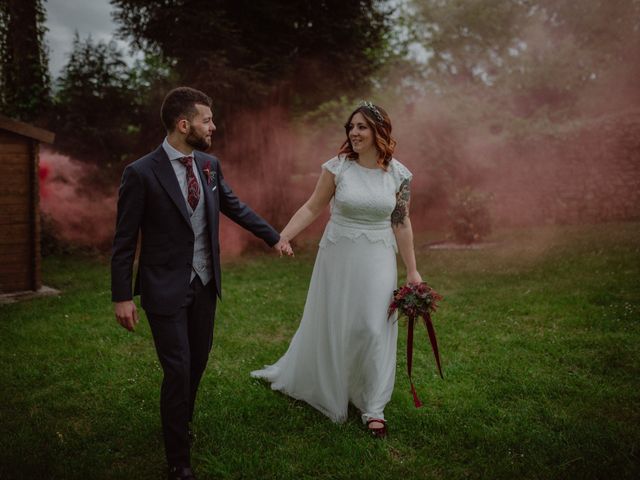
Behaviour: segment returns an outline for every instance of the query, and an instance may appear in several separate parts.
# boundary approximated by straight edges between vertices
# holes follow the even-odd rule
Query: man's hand
[[[131,300],[126,301],[118,302],[114,302],[114,308],[117,321],[125,328],[130,331],[134,331],[135,327],[138,322],[138,316],[135,303]]]
[[[289,256],[294,256],[294,253],[292,249],[288,240],[283,237],[281,237],[281,238],[277,244],[275,244],[273,248],[278,252],[281,257],[284,253],[285,254]]]

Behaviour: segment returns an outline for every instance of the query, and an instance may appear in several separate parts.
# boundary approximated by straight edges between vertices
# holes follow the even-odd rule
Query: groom
[[[224,179],[218,158],[202,153],[210,147],[212,134],[216,129],[212,117],[212,100],[202,92],[188,87],[181,87],[168,92],[161,107],[161,118],[168,135],[157,149],[127,166],[123,173],[118,202],[116,231],[113,245],[111,266],[112,292],[116,318],[123,327],[132,331],[138,322],[138,316],[132,296],[140,293],[142,307],[146,312],[164,377],[162,382],[160,408],[165,447],[170,479],[195,479],[190,467],[190,422],[193,416],[195,397],[212,346],[214,317],[217,297],[221,296],[221,283],[218,233],[220,212],[276,249],[281,254],[292,254],[291,248],[268,223],[237,198]],[[139,266],[132,295],[132,268],[140,236]]]

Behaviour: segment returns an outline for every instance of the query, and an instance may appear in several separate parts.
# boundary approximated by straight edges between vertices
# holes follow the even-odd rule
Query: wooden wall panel
[[[30,164],[30,156],[28,150],[22,153],[7,153],[2,150],[4,146],[0,143],[0,169],[7,165],[23,164],[27,166]]]
[[[11,244],[7,245],[3,245],[0,251],[0,264],[3,271],[5,266],[20,264],[18,265],[28,265],[32,261],[31,254],[31,250],[27,244]]]
[[[24,203],[14,204],[3,205],[0,209],[0,225],[6,225],[28,223],[30,222],[30,218],[31,210],[28,204]]]
[[[20,198],[14,195],[4,195],[2,191],[0,191],[0,208],[2,209],[21,204],[25,204]]]
[[[14,178],[21,178],[19,179],[30,178],[31,168],[28,162],[12,163],[4,163],[4,165],[0,159],[0,180],[5,184],[14,181]]]
[[[21,203],[20,200],[31,203],[30,198],[31,193],[30,182],[30,178],[24,179],[15,179],[15,182],[9,182],[6,180],[0,180],[0,191],[2,192],[2,196],[12,198],[10,197],[15,197],[17,201],[14,203]]]
[[[0,272],[0,292],[4,293],[17,291],[32,290],[32,284],[31,275],[28,268],[22,268],[22,270],[17,272],[8,272],[3,269]]]
[[[30,270],[29,265],[32,259],[29,259],[29,263],[25,264],[13,263],[6,264],[2,266],[1,272],[5,274],[13,274],[20,275],[25,272],[30,274]]]
[[[0,226],[0,245],[20,244],[21,243],[30,244],[30,227],[28,223],[23,224],[3,225]]]
[[[13,214],[20,213],[28,214],[31,211],[27,202],[22,202],[20,203],[13,203],[11,204],[7,203],[5,208],[2,209],[1,212],[5,212]],[[17,223],[22,223],[21,221]]]
[[[36,289],[40,288],[40,244],[39,240],[40,228],[39,224],[38,143],[26,137],[0,129],[0,291],[5,292]]]
[[[32,159],[31,184],[32,189],[31,200],[31,211],[32,209],[31,221],[31,288],[35,290],[40,289],[42,285],[41,272],[41,240],[40,197],[39,193],[40,189],[39,180],[39,152],[40,154],[39,141],[31,140],[31,155]]]
[[[0,191],[5,192],[9,189],[16,185],[20,187],[24,185],[30,186],[31,180],[30,169],[25,169],[21,172],[13,172],[5,173],[0,170]],[[28,201],[28,198],[24,199]]]
[[[26,142],[20,143],[4,143],[0,141],[0,150],[4,156],[29,155],[30,151],[28,144]]]

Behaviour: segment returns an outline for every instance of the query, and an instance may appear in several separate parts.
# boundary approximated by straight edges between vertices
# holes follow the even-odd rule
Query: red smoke
[[[490,86],[464,81],[443,86],[438,93],[424,93],[421,98],[402,101],[402,94],[378,91],[376,98],[395,98],[391,103],[380,102],[391,115],[394,136],[399,142],[394,155],[414,172],[411,217],[416,232],[449,229],[448,209],[457,191],[467,188],[487,195],[494,226],[537,225],[552,223],[597,222],[640,218],[640,99],[638,54],[640,50],[637,39],[625,43],[620,58],[588,76],[591,66],[601,65],[569,32],[556,44],[543,24],[534,22],[521,32],[520,38],[527,46],[522,64],[531,70],[509,78],[513,84]],[[274,105],[255,112],[240,113],[229,119],[224,139],[214,139],[213,150],[220,159],[225,176],[239,197],[280,230],[312,192],[322,163],[335,155],[344,139],[342,124],[350,112],[327,126],[312,127],[291,121],[287,113]],[[43,150],[42,167],[41,192],[43,212],[55,220],[64,239],[83,244],[109,246],[113,234],[117,187],[108,195],[97,196],[81,186],[99,171],[76,164],[67,158]],[[221,245],[224,255],[238,255],[249,247],[261,248],[262,242],[225,219],[221,225]],[[548,72],[566,74],[570,80],[572,69],[584,68],[587,80],[560,94],[556,86],[564,84]],[[324,223],[321,218],[303,235],[318,238]],[[565,70],[557,66],[573,58],[581,59]],[[554,77],[546,83],[533,75],[542,72]]]
[[[444,82],[437,93],[427,93],[419,101],[406,105],[388,105],[398,142],[397,155],[415,174],[412,189],[412,222],[417,230],[447,228],[450,200],[459,189],[470,188],[489,197],[489,208],[495,225],[532,225],[605,222],[640,218],[640,85],[637,80],[640,75],[640,35],[637,30],[620,32],[619,43],[609,42],[606,63],[601,52],[592,52],[585,48],[580,31],[555,31],[536,19],[518,35],[527,47],[520,55],[524,74],[515,69],[494,86],[483,85],[476,81]]]
[[[236,116],[230,124],[225,140],[225,148],[217,152],[214,138],[213,150],[219,158],[225,177],[237,195],[278,230],[282,230],[291,216],[306,200],[311,193],[319,176],[322,163],[335,155],[340,143],[316,145],[317,136],[309,137],[300,130],[296,131],[286,113],[281,108],[273,106],[257,112],[247,112]],[[255,247],[262,243],[249,233],[227,221],[221,224],[221,248],[229,253],[240,253],[250,246]],[[323,226],[320,218],[304,235],[317,236]],[[343,131],[342,127],[338,127],[338,131]]]
[[[115,191],[106,195],[91,188],[91,178],[99,173],[99,168],[75,162],[68,157],[55,153],[43,148],[40,154],[40,205],[45,222],[51,222],[56,234],[63,242],[75,245],[96,247],[103,250],[108,248],[111,242],[115,223],[116,197]]]
[[[301,205],[312,190],[320,170],[320,164],[332,155],[331,150],[321,157],[311,155],[310,148],[305,147],[304,139],[294,133],[284,112],[274,106],[258,112],[239,114],[228,131],[224,149],[216,152],[216,140],[214,136],[213,150],[220,160],[225,178],[238,196],[274,226],[277,230],[281,230],[290,216]],[[74,161],[68,157],[44,149],[41,153],[40,168],[41,209],[44,216],[52,222],[57,236],[64,241],[75,245],[96,247],[104,251],[109,251],[114,233],[118,185],[114,185],[108,195],[91,190],[91,178],[99,173],[99,168]],[[267,249],[263,242],[222,216],[220,231],[220,243],[223,256],[236,256],[249,249]],[[309,230],[317,234],[320,226]],[[300,172],[312,171],[311,176]]]
[[[449,220],[447,213],[451,197],[460,188],[469,187],[492,196],[489,206],[495,225],[526,225],[589,222],[638,218],[640,210],[640,111],[596,116],[573,125],[558,125],[556,134],[537,134],[519,139],[507,134],[508,127],[498,121],[465,125],[442,99],[423,99],[408,111],[390,108],[398,145],[395,156],[413,171],[412,202],[412,222],[416,231],[447,231]],[[308,137],[308,130],[294,131],[283,112],[271,108],[238,117],[227,134],[225,149],[217,152],[227,181],[241,198],[279,230],[312,193],[322,163],[336,154],[344,134],[341,125],[331,126]],[[61,237],[69,242],[108,249],[114,230],[117,187],[108,195],[89,194],[81,183],[96,173],[97,169],[74,163],[66,157],[43,151],[41,158],[41,202],[43,213],[54,219]],[[224,218],[220,232],[223,255],[234,256],[250,249],[263,248],[262,242]],[[326,215],[304,233],[303,238],[319,237]]]
[[[46,183],[48,178],[50,174],[50,168],[48,164],[44,163],[43,159],[41,157],[39,167],[39,175],[40,195],[41,201],[47,197],[49,193]]]

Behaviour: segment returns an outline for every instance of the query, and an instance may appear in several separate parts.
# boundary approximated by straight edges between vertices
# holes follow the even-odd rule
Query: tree
[[[98,164],[108,168],[112,164],[118,165],[122,159],[123,154],[132,152],[140,126],[139,114],[140,108],[140,100],[144,98],[144,86],[138,74],[130,70],[114,42],[107,43],[101,42],[95,43],[90,37],[83,42],[76,33],[70,58],[58,81],[58,89],[55,99],[53,125],[57,134],[54,146],[62,152],[84,162]]]
[[[133,40],[135,46],[146,51],[161,52],[166,58],[174,60],[180,82],[200,88],[214,97],[219,118],[230,112],[257,106],[268,98],[275,98],[280,104],[304,110],[336,96],[366,89],[371,74],[383,64],[390,53],[388,46],[390,27],[387,17],[389,10],[382,1],[372,0],[349,1],[325,0],[314,2],[296,0],[274,1],[226,0],[186,0],[182,2],[158,2],[154,0],[112,0],[122,36]]]
[[[541,109],[557,113],[576,114],[581,102],[581,92],[602,80],[613,70],[620,74],[619,65],[637,65],[637,58],[640,53],[640,2],[636,0],[589,0],[578,2],[567,0],[414,0],[412,4],[415,21],[414,38],[431,54],[421,73],[440,89],[445,90],[451,85],[474,85],[489,94],[494,93],[496,101],[518,116],[528,118]],[[507,93],[512,104],[503,105]],[[634,77],[629,70],[626,75]]]
[[[41,0],[5,0],[0,3],[0,108],[5,114],[28,122],[39,121],[49,105],[49,90],[50,82],[47,53],[43,43],[45,14]]]

